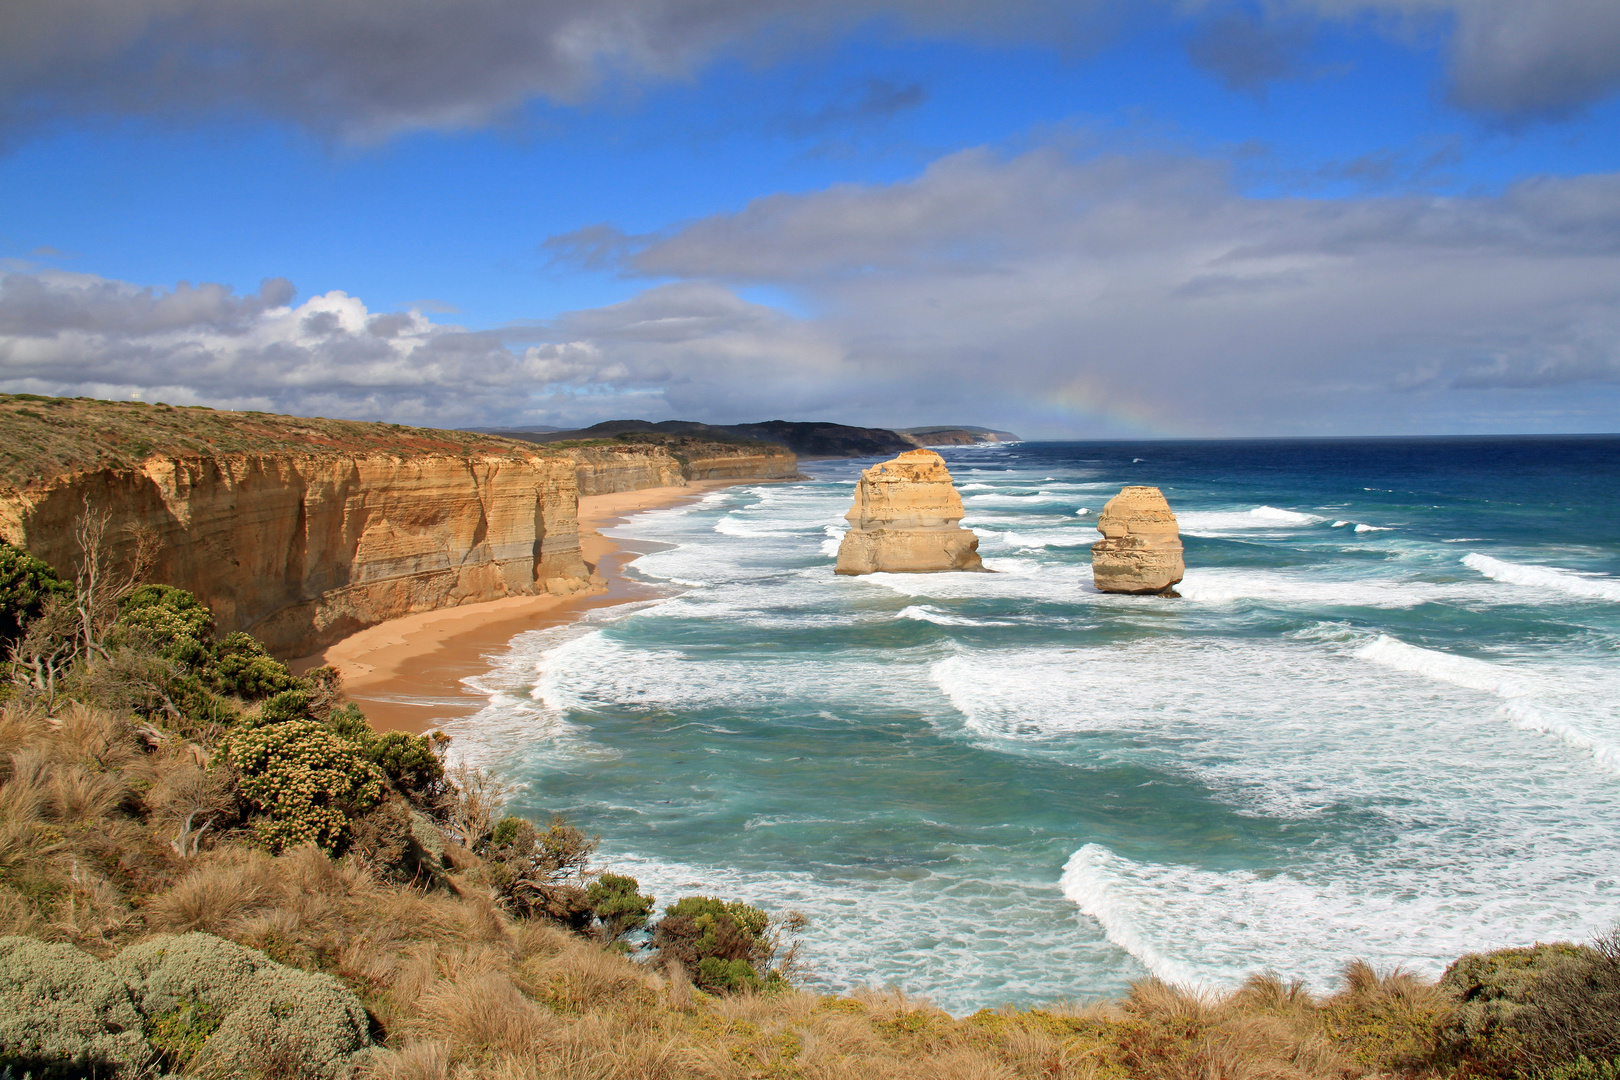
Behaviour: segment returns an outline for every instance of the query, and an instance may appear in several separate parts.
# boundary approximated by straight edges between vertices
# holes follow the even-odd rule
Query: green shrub
[[[216,690],[248,700],[258,700],[299,688],[300,682],[286,666],[269,655],[258,640],[245,632],[237,631],[226,636],[216,648],[214,661],[209,669],[209,678]]]
[[[48,599],[53,596],[69,601],[75,593],[73,584],[62,580],[48,564],[4,541],[0,541],[0,647],[21,637],[27,623],[41,614]]]
[[[1612,937],[1600,941],[1597,948],[1561,942],[1462,956],[1442,976],[1441,987],[1453,994],[1459,1003],[1451,1034],[1461,1053],[1502,1074],[1539,1072],[1567,1065],[1582,1058],[1601,1063],[1620,1057],[1620,944]]]
[[[166,585],[149,584],[138,587],[120,602],[114,633],[121,640],[144,640],[165,657],[191,667],[201,666],[209,659],[214,622],[211,611],[187,591]]]
[[[136,1076],[152,1056],[152,1049],[142,1034],[143,1021],[122,979],[108,964],[69,945],[47,943],[23,936],[0,937],[0,1068],[52,1062],[65,1075]]]
[[[692,975],[695,985],[710,992],[730,992],[778,981],[780,977],[768,969],[773,951],[768,935],[769,917],[763,910],[743,903],[729,903],[713,897],[685,897],[666,908],[665,916],[657,923],[651,943],[663,963],[678,962]]]
[[[545,917],[580,931],[588,928],[595,916],[583,883],[589,858],[598,843],[557,816],[543,833],[525,819],[508,816],[497,823],[478,852],[486,861],[484,871],[501,905],[514,915]]]
[[[373,734],[373,730],[361,711],[353,702],[345,702],[330,711],[323,723],[333,733],[352,742],[363,744],[369,740]]]
[[[375,733],[357,706],[349,701],[328,711],[324,725],[331,733],[356,745],[364,756],[380,769],[394,788],[417,806],[433,806],[446,792],[444,767],[431,737],[398,732]]]
[[[602,873],[586,890],[586,899],[598,924],[602,936],[609,940],[616,940],[645,926],[655,904],[654,896],[638,894],[639,884],[635,878],[611,873]]]
[[[760,978],[753,965],[742,959],[725,960],[714,956],[707,956],[700,960],[693,980],[700,988],[714,992],[733,993],[749,990],[758,990],[761,985]]]
[[[444,791],[444,769],[431,741],[427,737],[398,732],[388,732],[372,735],[367,728],[369,737],[362,747],[368,759],[378,766],[396,789],[421,806],[435,799]],[[328,727],[333,723],[329,717]]]
[[[309,693],[300,687],[279,692],[266,699],[261,706],[257,723],[261,726],[308,720]]]
[[[1620,1080],[1620,1058],[1606,1061],[1595,1061],[1580,1055],[1574,1061],[1547,1069],[1535,1074],[1535,1080]]]
[[[313,720],[293,720],[231,731],[221,747],[221,756],[237,770],[241,791],[250,805],[262,815],[253,823],[260,842],[274,852],[313,842],[332,855],[341,851],[347,836],[347,818],[375,806],[383,796],[385,779],[380,769],[366,759],[354,744],[337,737]]]
[[[184,1000],[172,1009],[149,1019],[146,1026],[147,1036],[167,1070],[179,1069],[192,1060],[218,1028],[223,1018],[222,1014],[209,1003],[195,1000]]]

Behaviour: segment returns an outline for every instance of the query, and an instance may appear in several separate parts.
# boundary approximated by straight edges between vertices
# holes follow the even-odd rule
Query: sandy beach
[[[331,645],[321,653],[292,662],[295,672],[330,663],[341,674],[345,691],[376,729],[422,733],[451,719],[474,714],[484,703],[484,698],[465,689],[461,679],[489,670],[488,656],[502,650],[513,637],[527,631],[566,624],[592,609],[659,595],[655,590],[623,577],[623,566],[654,548],[603,536],[599,530],[620,523],[634,514],[694,500],[715,489],[755,480],[710,480],[683,487],[665,487],[580,498],[579,525],[582,557],[602,585],[592,592],[570,596],[532,596],[514,597],[406,616],[373,626]]]

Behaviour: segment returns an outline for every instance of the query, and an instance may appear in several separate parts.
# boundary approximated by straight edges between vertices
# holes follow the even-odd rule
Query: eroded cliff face
[[[739,447],[717,442],[693,442],[672,448],[663,445],[634,443],[609,446],[568,447],[564,452],[576,461],[578,490],[581,496],[608,494],[666,486],[685,486],[688,482],[715,479],[792,479],[799,476],[797,457],[787,448],[756,444]]]
[[[796,455],[786,448],[752,448],[733,450],[729,447],[717,446],[711,449],[696,451],[686,455],[682,467],[683,476],[689,481],[720,479],[747,479],[780,480],[801,478]]]
[[[0,534],[69,574],[79,561],[73,526],[86,507],[109,515],[108,539],[115,557],[126,556],[133,544],[129,528],[149,528],[159,541],[159,560],[149,577],[190,590],[212,608],[221,632],[248,629],[281,655],[306,655],[357,629],[408,613],[516,595],[579,592],[591,587],[578,547],[576,462],[568,458],[515,453],[465,454],[300,453],[291,446],[287,452],[149,457],[139,465],[69,473],[0,494]]]
[[[877,572],[931,572],[984,569],[977,548],[977,536],[959,525],[965,509],[942,458],[932,450],[916,449],[862,471],[853,506],[846,516],[851,526],[840,542],[836,574],[855,575]]]
[[[626,446],[570,448],[566,453],[575,462],[577,488],[579,496],[590,496],[668,486],[685,486],[687,481],[682,472],[680,462],[661,447],[650,445],[624,445]]]
[[[1184,573],[1183,549],[1177,521],[1160,489],[1148,486],[1128,486],[1106,503],[1097,525],[1104,538],[1092,545],[1092,560],[1095,586],[1102,592],[1142,594],[1167,593],[1182,580]]]

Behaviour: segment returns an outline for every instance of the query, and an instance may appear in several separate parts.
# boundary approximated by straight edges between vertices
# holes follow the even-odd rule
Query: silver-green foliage
[[[104,1076],[136,1076],[154,1055],[142,1032],[144,1023],[123,980],[110,965],[70,945],[49,943],[22,936],[0,936],[0,1060],[75,1067]]]
[[[131,945],[107,963],[66,944],[51,944],[20,936],[0,937],[0,1064],[67,1065],[108,1077],[137,1077],[159,1064],[198,1076],[247,1077],[271,1073],[320,1080],[341,1080],[352,1075],[371,1045],[368,1015],[355,995],[329,976],[288,967],[259,952],[209,934],[194,932],[182,935],[163,935]]]
[[[330,977],[281,965],[263,954],[207,933],[159,936],[126,948],[113,962],[149,1020],[193,1011],[222,1018],[186,1068],[201,1075],[250,1076],[277,1056],[296,1063],[297,1075],[323,1079],[350,1076],[370,1042],[368,1017],[357,997]]]

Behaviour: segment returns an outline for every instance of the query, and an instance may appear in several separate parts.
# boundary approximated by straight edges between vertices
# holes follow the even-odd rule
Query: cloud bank
[[[474,333],[412,311],[376,313],[339,291],[293,303],[291,286],[273,279],[245,297],[217,285],[153,290],[78,274],[16,272],[0,280],[0,389],[164,400],[439,424],[576,423],[629,415],[735,421],[794,415],[871,423],[992,422],[1055,436],[1087,433],[1278,434],[1460,430],[1613,429],[1620,418],[1620,175],[1527,180],[1494,197],[1247,198],[1232,188],[1223,161],[1142,153],[1080,157],[1057,145],[1009,157],[982,148],[947,155],[911,181],[774,196],[652,236],[626,237],[605,226],[554,241],[552,250],[658,283],[621,303],[526,326]],[[760,286],[790,297],[795,314],[741,298]]]
[[[766,61],[864,25],[881,24],[899,35],[1031,43],[1081,51],[1106,41],[1122,19],[1157,18],[1190,31],[1192,56],[1235,89],[1250,90],[1299,70],[1291,54],[1309,37],[1301,19],[1352,23],[1420,43],[1437,34],[1447,39],[1453,102],[1512,123],[1565,114],[1612,93],[1620,83],[1620,4],[1597,0],[1271,0],[1261,21],[1227,0],[1130,4],[1123,0],[1005,0],[997,5],[951,0],[618,0],[191,0],[2,0],[0,12],[0,129],[17,133],[52,122],[135,116],[186,119],[229,110],[283,119],[338,138],[369,142],[414,129],[458,130],[498,123],[535,99],[575,103],[607,82],[626,85],[683,77],[720,55]]]

